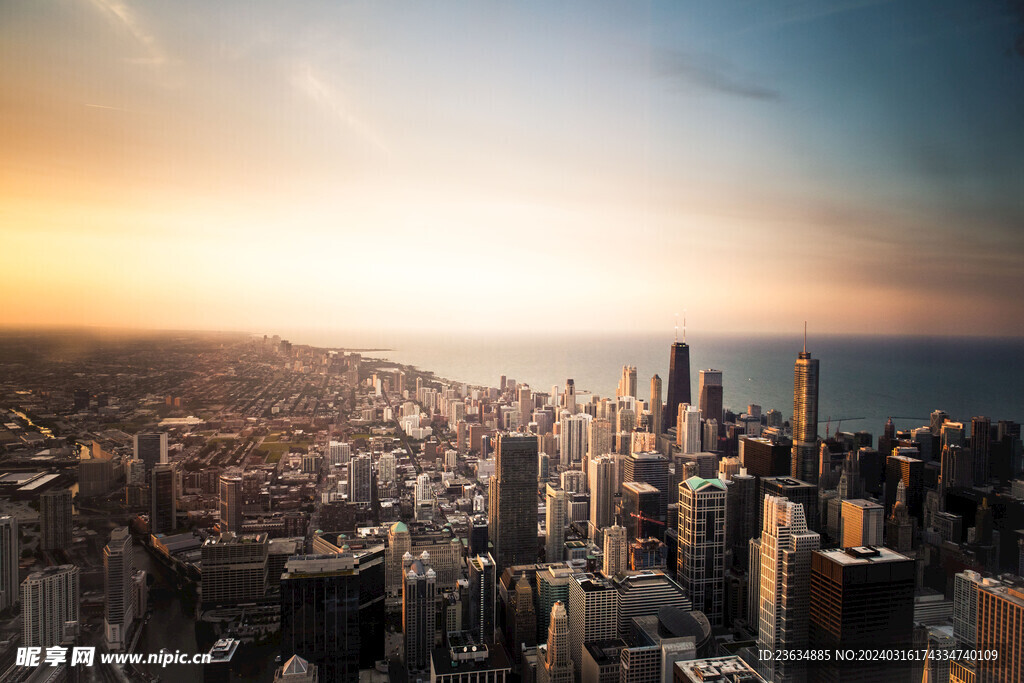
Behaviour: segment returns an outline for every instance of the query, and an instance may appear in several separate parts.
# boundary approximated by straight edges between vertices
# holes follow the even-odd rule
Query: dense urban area
[[[577,392],[572,379],[545,389],[497,376],[494,386],[471,386],[349,349],[314,348],[267,336],[197,333],[109,334],[53,331],[0,336],[0,680],[13,682],[234,681],[638,682],[893,681],[1019,683],[1024,672],[1024,483],[1020,424],[994,417],[932,413],[915,429],[846,432],[817,416],[819,359],[794,348],[794,406],[723,406],[723,370],[691,370],[687,343],[668,342],[669,377],[638,381],[636,367],[624,366],[615,397]],[[91,667],[72,656],[93,647]]]

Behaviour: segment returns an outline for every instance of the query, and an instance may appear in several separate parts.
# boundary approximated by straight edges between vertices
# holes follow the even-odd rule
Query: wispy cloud
[[[390,149],[370,126],[356,116],[346,104],[336,90],[331,87],[315,74],[309,64],[303,64],[294,72],[291,83],[300,91],[317,103],[332,112],[334,116],[344,124],[347,129],[357,137],[385,154],[390,154]]]
[[[168,57],[156,38],[146,29],[143,23],[139,20],[134,11],[128,4],[114,0],[91,0],[94,5],[118,27],[126,30],[145,50],[147,54],[143,57],[134,58],[127,60],[133,63],[147,64],[155,66],[162,66],[168,63]]]
[[[761,84],[750,75],[744,73],[725,60],[705,55],[688,54],[677,50],[660,50],[654,56],[654,67],[657,73],[667,78],[680,81],[686,84],[730,95],[765,101],[779,100],[782,96],[778,90]]]
[[[768,21],[750,26],[740,30],[735,35],[757,32],[770,32],[786,26],[803,24],[838,15],[862,10],[881,5],[890,4],[895,0],[792,0],[774,6],[778,14]],[[755,4],[762,8],[762,3],[758,0]]]

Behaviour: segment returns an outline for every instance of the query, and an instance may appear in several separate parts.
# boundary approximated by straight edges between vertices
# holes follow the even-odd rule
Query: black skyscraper
[[[534,563],[537,559],[538,551],[537,522],[537,468],[538,448],[537,437],[532,435],[502,434],[497,438],[496,473],[491,484],[489,514],[489,537],[494,546],[494,557],[499,571],[509,566]]]
[[[663,429],[667,430],[677,424],[678,406],[682,403],[691,403],[689,346],[684,342],[675,341],[672,345],[670,351],[670,364],[668,384],[666,410],[663,417]]]

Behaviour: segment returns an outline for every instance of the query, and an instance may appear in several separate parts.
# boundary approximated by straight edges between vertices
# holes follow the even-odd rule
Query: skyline
[[[671,317],[686,308],[692,325],[722,333],[794,331],[804,320],[829,333],[1024,335],[1021,259],[1024,254],[1024,162],[1013,152],[1024,147],[1024,54],[1020,54],[1020,16],[1009,3],[791,2],[772,9],[741,2],[679,6],[649,2],[639,10],[608,4],[435,6],[303,3],[297,7],[185,4],[169,8],[108,0],[6,6],[0,26],[4,70],[0,71],[0,236],[16,259],[0,275],[7,296],[0,327],[90,325],[170,329],[345,329],[384,334],[406,330],[504,333],[524,318],[553,334],[603,331],[613,311],[617,329],[670,332]]]

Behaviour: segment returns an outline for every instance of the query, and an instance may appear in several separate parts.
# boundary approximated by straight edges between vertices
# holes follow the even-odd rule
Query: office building
[[[682,612],[690,612],[693,606],[690,599],[679,584],[673,581],[664,571],[653,569],[634,571],[627,570],[617,574],[612,578],[618,597],[618,637],[633,642],[634,619],[641,617],[656,616],[666,609],[675,608]]]
[[[241,533],[243,520],[242,509],[242,477],[225,474],[219,478],[220,528],[220,532],[229,531],[236,533]]]
[[[655,487],[645,482],[625,481],[622,487],[623,492],[621,501],[622,517],[622,525],[626,528],[627,540],[630,544],[635,540],[651,537],[662,538],[664,533],[664,523],[660,518],[660,502],[662,498],[662,492]]]
[[[758,507],[758,528],[763,528],[764,497],[768,495],[785,498],[793,502],[802,504],[804,508],[804,517],[810,530],[821,533],[821,527],[818,503],[818,488],[813,484],[788,477],[765,477],[760,480]]]
[[[349,487],[349,503],[369,505],[372,501],[372,465],[370,455],[355,455],[350,459],[348,467]]]
[[[659,647],[650,645],[624,648],[620,653],[620,683],[647,683],[660,680],[661,662],[661,651]]]
[[[567,608],[570,632],[570,655],[575,671],[579,672],[581,667],[583,643],[613,638],[617,636],[618,622],[618,598],[616,588],[611,580],[587,572],[571,575]]]
[[[80,586],[80,568],[70,564],[51,566],[30,574],[21,585],[22,646],[47,648],[59,645],[64,639],[65,625],[79,622]]]
[[[345,465],[351,460],[351,445],[346,442],[342,442],[331,440],[328,449],[328,457],[331,465]]]
[[[378,546],[367,551],[325,555],[302,555],[289,558],[281,582],[281,655],[284,660],[296,654],[319,667],[321,681],[355,682],[359,680],[359,670],[373,668],[374,662],[384,658],[384,566],[383,547]]]
[[[911,644],[914,606],[915,574],[914,560],[885,548],[863,547],[814,551],[811,559],[809,649],[868,649],[905,647]],[[811,680],[846,681],[870,681],[889,680],[894,674],[892,662],[866,662],[840,663],[833,661],[809,669]]]
[[[104,629],[106,646],[112,650],[123,650],[128,642],[131,626],[136,615],[135,608],[134,561],[132,539],[127,527],[120,527],[113,530],[109,543],[104,549],[103,554],[105,585],[105,600]]]
[[[617,388],[616,397],[623,397],[627,396],[637,398],[637,370],[636,366],[626,365],[622,369],[621,376]]]
[[[634,453],[627,456],[623,462],[622,481],[627,482],[645,482],[660,491],[658,519],[664,521],[666,517],[669,500],[669,460],[661,454],[656,452],[647,452],[645,453]]]
[[[684,403],[679,406],[677,417],[677,433],[676,443],[681,453],[694,453],[702,451],[701,416],[697,406]]]
[[[538,548],[537,525],[537,485],[535,471],[538,449],[536,437],[532,435],[502,434],[497,438],[496,473],[491,485],[495,488],[490,492],[491,504],[489,508],[489,535],[494,545],[494,558],[500,571],[509,566],[535,563]]]
[[[714,420],[720,424],[723,419],[723,395],[722,374],[720,370],[709,369],[700,371],[699,376],[699,410],[705,420]]]
[[[151,534],[166,534],[172,532],[176,529],[177,503],[177,479],[174,466],[170,464],[156,464],[150,474],[151,479],[150,530]]]
[[[567,525],[567,500],[565,491],[548,484],[545,492],[546,516],[545,524],[546,530],[545,557],[546,562],[557,562],[562,561],[564,552],[565,532]]]
[[[890,516],[895,503],[898,484],[902,483],[906,491],[906,502],[909,514],[917,520],[921,520],[923,515],[924,483],[924,462],[916,458],[898,454],[889,456],[886,460],[885,483],[885,495],[886,517]]]
[[[663,431],[662,379],[656,374],[651,378],[650,389],[650,402],[651,420],[650,431],[658,437]]]
[[[13,516],[1,516],[0,521],[0,613],[9,610],[19,602],[20,591],[19,572],[20,550],[19,530],[17,518]]]
[[[567,467],[578,466],[588,452],[589,425],[593,418],[588,414],[584,413],[574,414],[563,412],[559,422],[559,456],[561,464]]]
[[[202,577],[202,603],[204,607],[250,603],[255,603],[263,599],[268,583],[268,570],[269,548],[267,533],[238,535],[232,532],[225,532],[216,537],[206,539],[201,547]]]
[[[611,421],[606,418],[598,417],[589,421],[588,454],[590,458],[594,458],[603,455],[614,453],[613,425]],[[562,463],[568,467],[571,463],[567,462],[563,459]]]
[[[709,480],[693,477],[679,484],[678,514],[677,579],[690,596],[694,608],[704,613],[713,626],[722,626],[724,613],[724,588],[727,492],[725,483],[718,479]]]
[[[564,603],[556,600],[551,609],[548,620],[547,643],[546,650],[539,652],[537,670],[537,683],[574,683],[574,663],[571,653],[568,613]]]
[[[588,479],[590,491],[590,513],[589,526],[591,539],[596,539],[598,532],[606,527],[611,526],[614,521],[614,498],[617,488],[615,459],[610,456],[601,456],[589,461],[589,472]]]
[[[739,447],[739,455],[744,466],[750,475],[758,477],[764,477],[789,476],[791,471],[791,457],[793,444],[791,440],[783,437],[776,437],[772,438],[762,437],[743,436],[738,439]]]
[[[581,680],[596,683],[620,683],[620,659],[621,651],[629,646],[621,639],[617,638],[603,641],[594,641],[584,644],[583,652],[583,661],[581,665]]]
[[[494,641],[495,619],[497,600],[497,568],[493,557],[488,554],[473,557],[468,560],[469,575],[467,603],[468,607],[468,622],[466,628],[478,642]]]
[[[879,546],[883,545],[884,508],[877,503],[863,499],[842,500],[841,509],[841,547],[846,548],[864,546]]]
[[[670,417],[673,422],[679,414],[679,404],[691,404],[689,347],[685,341],[685,326],[684,328],[684,341],[680,343],[677,339],[670,348],[670,362],[667,393],[667,400],[664,414]]]
[[[425,552],[417,559],[408,554],[404,560],[403,625],[405,664],[409,672],[426,672],[430,667],[430,656],[435,644],[437,615],[436,588],[436,575],[429,563],[429,554]]]
[[[628,566],[628,545],[625,528],[618,525],[606,527],[604,534],[602,574],[610,578],[626,570]]]
[[[977,641],[976,635],[977,629],[978,590],[984,585],[1003,585],[1000,580],[992,578],[985,578],[975,571],[965,570],[954,575],[953,614],[952,618],[955,640],[963,647],[969,649],[975,648]]]
[[[981,416],[971,418],[971,431],[970,452],[972,467],[973,481],[976,486],[986,486],[990,477],[991,420],[986,417]]]
[[[432,683],[506,683],[512,680],[512,669],[503,647],[475,641],[471,635],[465,632],[449,634],[447,646],[433,649],[428,680]]]
[[[981,585],[978,589],[977,628],[977,648],[982,651],[998,650],[998,659],[980,658],[977,664],[977,683],[1010,683],[1024,680],[1024,581],[1018,578],[1012,583],[1001,585]]]
[[[763,524],[760,548],[759,576],[750,578],[759,582],[758,648],[764,650],[798,650],[806,647],[808,635],[809,584],[812,552],[820,549],[820,536],[807,528],[803,505],[768,494],[764,499]],[[784,662],[764,661],[761,673],[765,678],[778,682],[803,680],[806,674],[805,667]]]
[[[708,683],[712,681],[726,683],[769,683],[738,656],[727,656],[675,662],[671,683]]]
[[[60,550],[68,548],[71,544],[73,527],[72,516],[72,495],[70,489],[57,489],[44,492],[39,496],[40,511],[39,515],[40,523],[40,550]]]
[[[133,459],[141,460],[145,465],[147,476],[157,464],[168,464],[168,433],[137,433],[133,439]]]
[[[817,465],[819,361],[812,358],[810,353],[806,351],[806,330],[804,348],[800,353],[794,367],[794,411],[792,427],[793,441],[790,475],[794,478],[817,484]]]

